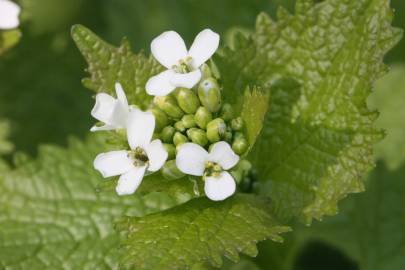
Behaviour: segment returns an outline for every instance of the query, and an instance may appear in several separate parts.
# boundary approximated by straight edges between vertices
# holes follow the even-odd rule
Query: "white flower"
[[[19,24],[19,15],[21,10],[19,6],[13,2],[6,0],[0,0],[0,29],[10,29],[17,28]]]
[[[127,195],[135,192],[142,180],[146,172],[156,172],[163,166],[168,156],[167,152],[163,146],[161,140],[155,140],[151,141],[155,126],[155,118],[151,112],[144,112],[135,108],[129,113],[128,117],[127,132],[128,142],[131,149],[130,151],[125,150],[115,151],[99,154],[94,161],[94,166],[105,178],[120,175],[116,190],[119,195]]]
[[[96,95],[96,102],[91,112],[91,115],[98,120],[106,124],[102,126],[92,126],[91,131],[111,130],[125,128],[127,122],[128,114],[130,110],[126,96],[121,84],[117,83],[116,82],[115,87],[117,99],[105,93],[100,93]]]
[[[177,87],[190,88],[194,87],[200,80],[202,75],[199,69],[201,65],[205,63],[215,52],[219,45],[219,35],[209,29],[205,29],[197,35],[189,51],[188,52],[184,42],[180,35],[174,31],[169,31],[165,32],[153,40],[151,46],[151,51],[153,55],[167,70],[149,79],[146,85],[146,90],[148,94],[155,96],[164,96],[169,94]]]
[[[239,156],[235,154],[228,143],[222,141],[214,144],[210,152],[209,153],[199,145],[191,143],[186,143],[180,146],[176,159],[176,164],[180,171],[187,174],[197,176],[203,176],[205,181],[205,193],[208,198],[215,201],[220,201],[225,199],[232,195],[235,192],[236,186],[234,179],[227,171],[236,165],[239,161]]]

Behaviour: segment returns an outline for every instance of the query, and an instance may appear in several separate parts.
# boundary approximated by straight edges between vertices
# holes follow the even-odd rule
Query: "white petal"
[[[130,146],[134,151],[138,146],[145,150],[151,141],[155,126],[155,118],[151,112],[144,112],[138,109],[133,109],[129,114],[128,118],[127,129],[127,133],[128,141]]]
[[[174,31],[168,31],[163,33],[159,36],[154,39],[151,44],[151,51],[153,55],[156,59],[158,61],[164,66],[169,69],[178,64],[179,60],[184,59],[187,55],[187,49],[185,45],[184,41],[178,33]]]
[[[115,87],[117,98],[124,106],[129,107],[128,104],[127,98],[124,90],[123,89],[121,84],[116,82]]]
[[[208,159],[213,162],[218,163],[224,170],[228,170],[236,165],[239,161],[239,156],[233,152],[232,148],[231,147],[227,142],[221,141],[216,143],[215,143],[212,147],[211,151],[210,151]]]
[[[181,145],[177,153],[176,158],[176,165],[179,169],[181,171],[186,174],[198,176],[202,176],[204,174],[205,166],[205,162],[207,161],[208,153],[206,150],[199,145],[192,143],[186,143]]]
[[[220,37],[218,34],[209,29],[205,29],[198,34],[195,39],[189,51],[189,56],[191,56],[193,60],[192,65],[194,69],[198,68],[209,59],[210,59],[217,49],[218,49]]]
[[[183,74],[179,73],[175,73],[171,78],[170,83],[176,87],[182,87],[190,89],[194,87],[200,80],[202,75],[200,70],[198,69],[189,73]]]
[[[125,174],[122,175],[119,179],[116,189],[117,194],[121,196],[124,195],[129,195],[134,193],[139,186],[142,181],[144,174],[145,174],[146,166],[141,166],[143,167],[135,167],[131,170]]]
[[[154,96],[164,96],[169,94],[176,88],[171,82],[172,77],[176,74],[173,70],[168,70],[150,78],[147,83],[145,87],[148,94]]]
[[[12,29],[18,27],[19,23],[19,15],[21,10],[19,6],[13,2],[6,0],[0,0],[0,29]]]
[[[91,115],[98,120],[105,123],[110,123],[110,119],[114,109],[115,103],[115,99],[111,96],[107,94],[103,93],[100,93],[96,95],[96,102],[91,112]]]
[[[105,178],[108,177],[119,175],[126,173],[134,167],[133,162],[129,157],[127,151],[121,150],[123,151],[113,151],[105,153],[99,154],[94,161],[94,168],[98,170]]]
[[[219,177],[206,177],[205,180],[205,184],[204,188],[206,196],[210,199],[214,201],[221,201],[229,197],[234,193],[236,189],[236,185],[234,180],[232,176],[227,172],[223,171],[220,175]]]
[[[129,111],[129,106],[124,104],[124,103],[119,100],[116,100],[115,103],[114,108],[109,121],[111,125],[115,126],[117,128],[125,128],[127,124],[127,122]]]
[[[149,161],[149,165],[147,169],[149,171],[153,172],[157,171],[164,165],[166,160],[167,160],[168,154],[160,140],[153,140],[145,150],[147,154]]]

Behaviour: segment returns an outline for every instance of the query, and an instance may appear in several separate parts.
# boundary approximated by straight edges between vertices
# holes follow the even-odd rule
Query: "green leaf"
[[[398,128],[403,122],[401,102],[405,94],[403,87],[404,65],[395,65],[387,75],[377,82],[376,90],[370,97],[370,104],[381,111],[381,116],[377,121],[378,125],[387,129],[387,137],[377,145],[377,153],[376,157],[379,161],[375,170],[369,174],[366,185],[367,193],[353,196],[344,201],[340,207],[339,216],[326,219],[322,222],[315,222],[310,228],[296,225],[293,232],[285,237],[285,241],[282,246],[267,241],[259,245],[259,255],[255,262],[264,267],[286,270],[293,270],[294,262],[307,248],[308,243],[318,242],[325,243],[343,253],[349,258],[358,263],[359,269],[370,270],[382,270],[386,269],[395,270],[401,270],[405,262],[402,255],[405,251],[404,223],[402,217],[403,199],[405,195],[405,184],[403,180],[405,173],[405,161],[400,153],[405,141],[405,136],[399,135],[404,132]],[[324,265],[320,261],[318,267],[324,269]]]
[[[380,116],[376,123],[380,127],[385,128],[387,135],[385,139],[376,145],[376,157],[384,160],[390,169],[396,169],[405,162],[405,129],[403,128],[405,115],[405,109],[404,105],[405,95],[405,65],[398,65],[393,67],[391,71],[387,75],[377,82],[375,92],[370,97],[370,105],[380,111]]]
[[[244,121],[246,128],[246,133],[248,142],[251,149],[261,131],[263,126],[263,122],[268,109],[269,101],[269,93],[265,93],[262,89],[255,87],[251,90],[247,88],[243,97],[243,105],[242,109],[241,116]]]
[[[0,55],[11,48],[17,44],[21,37],[21,32],[18,30],[13,30],[1,31],[0,29]]]
[[[31,161],[21,157],[16,169],[0,173],[0,269],[111,269],[116,267],[119,241],[119,235],[113,228],[113,222],[124,215],[141,216],[151,212],[172,207],[175,203],[172,198],[161,194],[152,194],[142,199],[138,196],[128,196],[120,197],[115,194],[103,192],[99,193],[95,192],[95,185],[102,180],[98,172],[94,170],[92,165],[94,157],[104,148],[103,139],[92,135],[86,143],[71,139],[69,149],[65,149],[53,146],[47,146],[40,149],[38,159]]]
[[[120,262],[122,267],[132,269],[188,269],[197,264],[209,263],[216,268],[222,265],[222,255],[233,261],[239,261],[239,252],[252,256],[257,255],[256,242],[269,238],[277,241],[281,241],[279,234],[288,231],[288,227],[279,226],[279,224],[269,212],[268,201],[252,195],[238,195],[223,202],[213,202],[203,197],[166,211],[141,218],[129,217],[119,223],[118,228],[126,232],[127,238],[123,244],[123,257]]]
[[[129,44],[126,39],[123,40],[120,47],[116,48],[102,40],[88,29],[79,25],[72,27],[72,36],[81,52],[86,59],[89,66],[87,70],[92,77],[83,80],[84,85],[88,88],[97,92],[104,92],[115,95],[115,90],[114,86],[117,82],[121,83],[127,95],[129,103],[137,105],[145,109],[150,103],[153,97],[146,94],[145,87],[147,80],[152,76],[163,70],[162,66],[151,57],[146,57],[143,53],[135,54],[131,52]]]
[[[316,4],[309,0],[297,1],[295,15],[291,15],[285,9],[279,8],[277,23],[262,13],[257,20],[256,32],[248,39],[240,35],[234,50],[227,49],[217,61],[220,70],[231,70],[232,74],[222,76],[228,87],[240,92],[247,85],[263,85],[271,88],[272,97],[261,138],[256,144],[255,162],[262,180],[268,180],[267,189],[274,202],[274,208],[280,217],[287,218],[297,216],[306,223],[310,223],[313,218],[320,219],[325,215],[333,215],[337,213],[337,202],[351,193],[364,191],[364,176],[374,165],[371,147],[383,137],[382,132],[373,126],[378,113],[367,109],[366,100],[375,82],[386,70],[382,60],[386,52],[396,44],[402,35],[402,31],[391,27],[392,13],[387,0],[362,0],[358,1],[326,0]]]

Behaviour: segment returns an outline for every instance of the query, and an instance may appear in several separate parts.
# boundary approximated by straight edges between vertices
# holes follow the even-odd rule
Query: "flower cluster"
[[[8,30],[11,29],[17,28],[19,24],[19,20],[20,8],[17,4],[8,0],[0,0],[0,29]]]
[[[126,130],[129,149],[104,153],[97,156],[93,165],[104,177],[119,176],[116,192],[120,195],[131,194],[135,192],[145,175],[161,170],[163,176],[170,179],[181,178],[184,174],[202,177],[206,196],[214,201],[224,200],[233,194],[236,189],[235,179],[229,171],[237,165],[241,155],[245,154],[248,148],[248,144],[242,131],[244,124],[241,117],[236,117],[231,105],[223,102],[219,82],[207,62],[219,47],[219,35],[208,29],[198,34],[188,51],[183,40],[175,31],[165,32],[153,40],[151,47],[152,54],[167,70],[149,79],[145,87],[147,93],[156,97],[148,111],[144,112],[134,106],[129,105],[124,91],[119,83],[116,84],[116,98],[104,93],[99,93],[96,97],[96,102],[91,115],[103,124],[92,127],[91,131]]]

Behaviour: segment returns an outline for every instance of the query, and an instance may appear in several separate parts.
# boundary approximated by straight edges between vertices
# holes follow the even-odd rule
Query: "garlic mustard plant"
[[[202,76],[201,72],[199,68],[213,55],[218,48],[220,38],[218,34],[209,29],[205,29],[197,35],[190,49],[187,51],[184,41],[178,33],[174,31],[169,31],[165,32],[153,40],[151,46],[151,51],[153,55],[167,70],[149,79],[146,85],[146,90],[148,94],[155,96],[164,96],[169,94],[178,87],[191,88],[195,86],[200,80]]]
[[[120,175],[116,191],[120,195],[124,195],[133,194],[140,184],[145,174],[158,171],[164,164],[168,156],[167,152],[163,146],[161,141],[158,139],[152,141],[152,137],[155,127],[155,118],[151,112],[144,112],[134,108],[128,115],[127,136],[130,150],[113,151],[105,153],[99,154],[94,161],[94,167],[105,177],[111,177]]]
[[[176,159],[176,165],[183,173],[196,176],[202,176],[205,183],[204,189],[207,197],[212,200],[219,201],[226,199],[234,193],[236,189],[235,181],[231,174],[228,171],[236,165],[239,161],[239,156],[234,153],[228,143],[223,141],[213,144],[209,153],[204,148],[197,144],[191,143],[186,143],[180,146]]]

